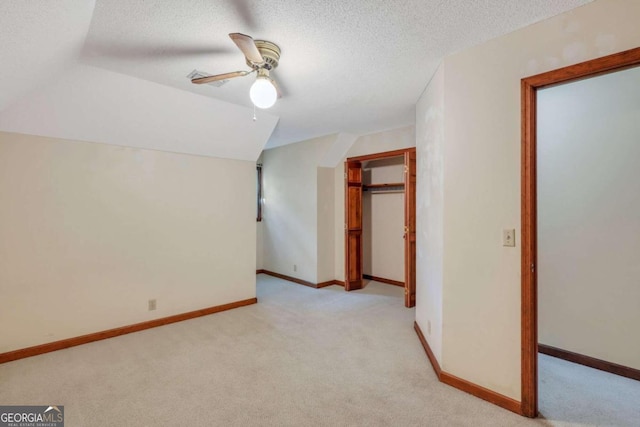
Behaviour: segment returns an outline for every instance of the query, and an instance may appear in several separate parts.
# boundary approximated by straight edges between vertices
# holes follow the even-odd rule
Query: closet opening
[[[415,306],[415,209],[416,155],[415,148],[411,148],[357,157],[348,158],[345,164],[345,289],[349,291],[363,288],[365,279],[405,288],[405,307]]]

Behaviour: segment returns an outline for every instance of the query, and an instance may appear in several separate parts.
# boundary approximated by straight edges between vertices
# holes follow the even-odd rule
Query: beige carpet
[[[65,405],[66,426],[354,426],[505,426],[528,425],[640,425],[638,410],[640,383],[604,374],[604,381],[624,388],[609,392],[607,403],[615,407],[593,412],[591,400],[574,410],[563,389],[581,395],[585,384],[603,390],[607,387],[584,380],[589,374],[579,371],[566,375],[561,361],[546,357],[541,360],[542,389],[549,394],[540,401],[548,419],[528,420],[438,382],[413,330],[414,311],[403,308],[401,288],[372,282],[362,291],[347,293],[337,286],[316,290],[262,275],[258,284],[259,304],[5,364],[0,366],[0,404]],[[587,382],[566,386],[576,376]],[[634,418],[612,418],[617,413]]]
[[[545,355],[539,355],[539,408],[542,418],[548,419],[553,426],[579,426],[583,425],[594,426],[640,426],[640,382],[583,366]]]

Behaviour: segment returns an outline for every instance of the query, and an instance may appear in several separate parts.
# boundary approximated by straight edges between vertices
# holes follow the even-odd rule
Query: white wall
[[[344,158],[410,147],[415,144],[414,127],[398,129],[360,137],[356,140],[345,134],[330,135],[263,151],[263,165],[265,200],[263,227],[264,269],[315,283],[344,279],[344,191],[343,164]],[[336,162],[337,152],[345,152],[345,145],[353,144],[343,159],[339,159],[336,167],[325,167]],[[298,271],[292,270],[295,264]]]
[[[640,143],[640,67],[538,91],[538,281],[539,303],[539,342],[640,370],[640,340],[634,339],[640,326],[640,197]]]
[[[317,251],[318,257],[317,261],[318,265],[317,278],[318,283],[334,280],[334,256],[333,252],[334,244],[334,236],[333,231],[335,226],[334,221],[334,173],[333,168],[317,167]]]
[[[257,222],[256,225],[257,242],[256,243],[256,270],[264,269],[264,247],[263,240],[264,242],[263,222]]]
[[[440,65],[427,88],[418,101],[416,108],[416,142],[417,164],[416,209],[416,320],[438,362],[442,365],[442,338],[443,268],[443,241],[444,219],[443,215],[444,203],[443,195],[444,183],[444,110],[445,106],[444,91],[444,65]]]
[[[343,158],[334,169],[335,183],[335,220],[334,237],[335,247],[334,251],[335,261],[335,278],[338,280],[344,280],[344,226],[345,221],[344,202],[344,161],[346,158],[412,147],[415,146],[415,130],[414,126],[405,127],[359,137],[354,143]]]
[[[363,196],[363,274],[404,282],[404,194],[400,192],[376,192],[364,191]],[[402,157],[389,162],[369,162],[365,167],[363,176],[364,182],[370,184],[404,182],[404,163]]]
[[[227,160],[0,132],[0,313],[0,352],[4,352],[212,306],[255,297],[255,162]],[[157,311],[147,311],[147,300],[157,298]]]
[[[524,77],[635,47],[640,40],[640,2],[623,0],[599,0],[569,12],[453,55],[444,60],[444,114],[443,199],[442,344],[441,365],[444,371],[517,400],[520,400],[520,243],[514,248],[501,247],[502,228],[514,228],[520,236],[520,80]],[[417,318],[427,320],[429,307],[418,299]],[[421,106],[422,112],[437,107],[438,96]],[[423,150],[418,164],[428,161]],[[425,251],[425,243],[418,243],[419,251]],[[422,222],[418,228],[427,226]]]
[[[315,283],[318,281],[318,163],[336,137],[327,136],[263,151],[264,205],[263,235],[264,253],[264,269]]]

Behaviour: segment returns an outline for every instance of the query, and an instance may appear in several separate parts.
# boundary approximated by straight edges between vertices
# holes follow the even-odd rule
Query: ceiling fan
[[[281,96],[280,91],[276,83],[269,75],[270,71],[274,69],[278,66],[281,52],[279,47],[275,44],[271,42],[263,40],[255,40],[250,36],[239,33],[232,33],[228,35],[245,56],[246,63],[252,70],[237,71],[210,76],[194,78],[190,81],[195,84],[204,84],[233,78],[246,76],[253,73],[257,73],[257,77],[250,90],[250,97],[254,105],[259,108],[269,108],[274,105],[277,99]]]

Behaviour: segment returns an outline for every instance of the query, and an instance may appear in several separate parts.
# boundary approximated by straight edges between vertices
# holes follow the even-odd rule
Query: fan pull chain
[[[254,110],[253,117],[253,121],[255,122],[257,120],[256,113],[256,107],[254,103],[253,110]]]

